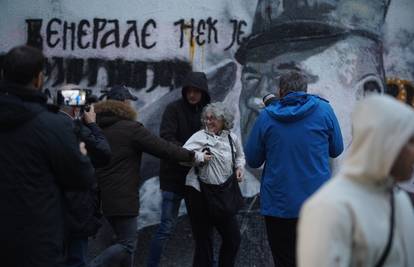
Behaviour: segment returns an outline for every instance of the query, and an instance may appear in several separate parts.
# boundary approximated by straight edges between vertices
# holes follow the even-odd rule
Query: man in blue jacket
[[[331,175],[329,157],[335,158],[340,155],[343,150],[343,144],[341,132],[337,119],[328,101],[314,95],[307,94],[307,81],[305,76],[298,72],[292,71],[281,76],[279,86],[279,99],[265,108],[258,117],[248,139],[245,149],[246,160],[250,167],[258,168],[265,162],[261,184],[261,213],[265,218],[268,240],[276,266],[296,266],[295,251],[297,221],[300,208],[303,202],[323,184]]]

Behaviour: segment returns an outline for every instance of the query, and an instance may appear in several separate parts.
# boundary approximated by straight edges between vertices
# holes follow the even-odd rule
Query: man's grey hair
[[[308,79],[305,75],[299,72],[295,71],[291,71],[280,76],[279,85],[280,96],[282,97],[289,93],[290,92],[299,92],[297,91],[307,92]]]
[[[204,108],[201,115],[201,121],[204,127],[206,127],[206,115],[208,112],[218,119],[219,119],[223,120],[224,124],[224,130],[229,130],[233,128],[234,124],[234,117],[233,113],[229,111],[229,110],[223,102],[216,102],[208,104],[205,108],[204,106]]]

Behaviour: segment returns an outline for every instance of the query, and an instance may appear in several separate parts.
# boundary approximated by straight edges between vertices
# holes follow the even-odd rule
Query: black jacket
[[[201,114],[202,110],[210,101],[210,97],[208,92],[206,76],[194,75],[192,76],[187,76],[182,91],[182,98],[171,103],[167,106],[163,114],[160,129],[160,136],[165,139],[178,145],[181,146],[196,132],[201,129]],[[161,160],[159,178],[160,176],[160,186],[161,190],[173,192],[180,194],[184,193],[185,178],[190,168],[180,165],[175,161],[165,160]],[[201,101],[196,105],[190,105],[186,98],[186,91],[188,87],[195,87],[200,89],[203,93]]]
[[[67,233],[72,238],[83,238],[95,235],[100,227],[101,225],[100,219],[99,194],[96,180],[94,176],[89,183],[89,188],[87,191],[77,192],[65,192],[64,196],[65,208],[65,225]],[[95,168],[104,166],[109,163],[111,155],[111,149],[102,131],[97,125],[96,123],[90,123],[85,125],[82,121],[78,120],[73,121],[70,116],[60,111],[61,118],[73,124],[74,131],[79,140],[85,143],[86,148],[88,152],[88,156]]]
[[[46,97],[39,92],[28,90],[17,85],[0,83],[0,210],[1,217],[0,224],[0,250],[3,256],[2,262],[6,266],[56,266],[62,250],[63,227],[62,190],[87,190],[88,182],[94,174],[94,170],[88,157],[81,155],[78,144],[71,125],[66,122],[58,115],[49,111],[45,104]]]
[[[139,183],[140,177],[139,172],[141,163],[142,153],[145,152],[157,157],[173,159],[185,162],[192,161],[194,157],[194,152],[189,151],[174,145],[158,137],[145,128],[141,123],[135,121],[136,113],[132,108],[119,101],[111,100],[106,100],[95,105],[95,110],[98,124],[102,129],[112,149],[112,155],[110,163],[107,166],[97,169],[97,176],[99,187],[101,191],[102,208],[105,216],[134,216],[138,215],[139,209]]]

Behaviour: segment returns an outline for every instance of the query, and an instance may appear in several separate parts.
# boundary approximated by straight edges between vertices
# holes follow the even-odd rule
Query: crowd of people
[[[300,266],[414,266],[414,234],[411,230],[414,224],[414,210],[407,194],[394,185],[410,178],[414,170],[414,109],[388,96],[380,95],[370,96],[358,103],[352,117],[353,141],[337,174],[332,178],[331,159],[340,156],[344,149],[342,133],[334,111],[327,100],[308,93],[308,78],[299,71],[290,70],[282,74],[274,94],[265,96],[263,106],[246,139],[241,140],[232,130],[234,125],[234,111],[222,102],[211,102],[206,75],[202,72],[189,72],[182,86],[182,97],[167,106],[162,117],[159,136],[146,129],[137,119],[137,113],[132,104],[137,99],[125,86],[114,86],[96,103],[87,108],[58,101],[51,106],[42,90],[44,55],[37,49],[27,46],[20,46],[9,50],[4,59],[0,85],[0,214],[0,249],[4,266],[44,267],[55,266],[133,266],[137,240],[136,234],[139,217],[139,184],[142,153],[147,153],[160,158],[161,221],[150,245],[150,252],[146,263],[148,267],[158,266],[166,243],[174,230],[181,201],[185,201],[194,241],[193,267],[235,266],[241,239],[237,215],[244,202],[238,183],[243,180],[246,164],[251,168],[263,168],[260,187],[261,214],[264,218],[268,241],[275,266],[289,267]],[[88,238],[97,234],[105,218],[117,239],[92,260],[87,260]],[[222,239],[218,257],[214,255],[213,228]],[[80,89],[75,84],[66,84],[59,91]]]

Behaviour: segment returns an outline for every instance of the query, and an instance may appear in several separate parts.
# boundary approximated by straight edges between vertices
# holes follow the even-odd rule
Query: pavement
[[[249,267],[274,267],[270,250],[268,246],[264,221],[258,210],[258,203],[254,202],[252,205],[246,205],[246,209],[240,212],[238,219],[241,226],[242,238],[241,244],[236,262],[236,266]],[[178,218],[176,229],[164,250],[160,265],[162,267],[191,267],[194,245],[188,217],[185,215]],[[140,267],[145,265],[149,250],[149,245],[158,225],[152,225],[144,228],[138,231],[138,240],[135,258],[135,266]],[[106,222],[95,239],[91,239],[89,245],[88,258],[91,259],[111,244],[113,235],[112,231]],[[215,232],[215,254],[217,257],[219,246],[221,241],[219,235]]]

